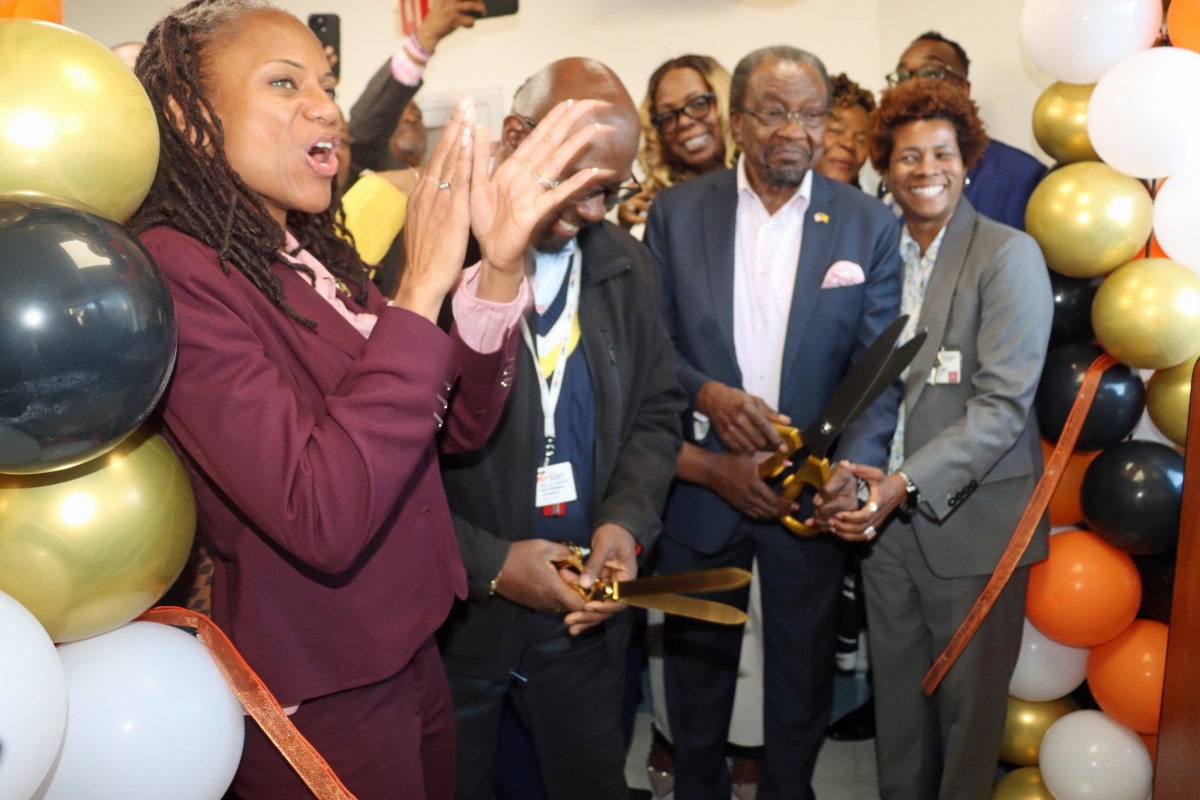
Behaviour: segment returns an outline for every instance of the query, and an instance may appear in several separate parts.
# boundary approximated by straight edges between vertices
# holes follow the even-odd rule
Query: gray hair
[[[778,60],[785,63],[804,64],[812,66],[821,78],[826,89],[827,104],[832,102],[833,91],[828,73],[822,61],[815,54],[787,45],[775,45],[753,51],[745,56],[738,62],[731,79],[730,100],[732,108],[739,109],[743,108],[751,75],[765,62],[771,60]]]

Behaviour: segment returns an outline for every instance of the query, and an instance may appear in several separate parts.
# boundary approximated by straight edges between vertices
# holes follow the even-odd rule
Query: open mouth
[[[945,191],[946,187],[943,185],[935,185],[933,186],[926,186],[914,187],[910,189],[911,193],[918,196],[927,198],[939,196]]]
[[[337,141],[330,139],[318,140],[306,153],[307,164],[318,177],[331,178],[337,174],[339,163],[337,152]]]

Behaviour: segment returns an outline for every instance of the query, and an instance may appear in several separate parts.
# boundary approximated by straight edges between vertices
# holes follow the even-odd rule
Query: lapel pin
[[[816,212],[813,217],[813,220],[818,223],[829,223],[829,215],[824,212]]]

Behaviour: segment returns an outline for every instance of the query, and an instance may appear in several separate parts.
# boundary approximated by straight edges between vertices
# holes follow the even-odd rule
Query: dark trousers
[[[435,643],[431,638],[399,673],[374,684],[305,701],[291,718],[298,730],[309,740],[351,792],[360,800],[450,800],[453,796],[455,746],[453,716],[445,675]],[[312,794],[253,720],[247,716],[245,743],[241,762],[232,789],[241,800],[311,800]]]
[[[765,766],[757,795],[760,800],[812,798],[811,777],[831,714],[836,633],[835,612],[846,563],[846,550],[839,540],[825,535],[799,539],[776,522],[760,523],[744,520],[727,546],[712,555],[701,554],[667,537],[660,539],[660,574],[728,566],[748,568],[757,552],[763,605]],[[725,753],[742,636],[741,627],[715,625],[668,615],[664,627],[664,671],[668,712],[675,750],[675,800],[727,800],[731,791]],[[710,596],[715,600],[746,608],[747,589]]]
[[[622,729],[622,705],[625,681],[624,645],[629,639],[630,616],[619,613],[603,625],[574,638],[567,635],[561,615],[531,612],[525,628],[526,642],[520,664],[507,679],[498,680],[449,672],[458,734],[458,800],[490,800],[496,791],[499,745],[506,697],[510,701],[533,742],[542,783],[549,800],[619,800],[628,796],[624,778],[625,750]]]

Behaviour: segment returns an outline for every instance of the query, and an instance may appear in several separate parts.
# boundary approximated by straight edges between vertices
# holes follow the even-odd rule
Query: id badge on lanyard
[[[535,506],[546,516],[562,516],[566,514],[566,504],[577,500],[578,495],[571,464],[566,461],[554,462],[556,433],[555,412],[560,399],[574,320],[578,307],[580,290],[579,282],[581,255],[578,249],[572,255],[566,303],[561,317],[562,340],[558,346],[558,356],[549,384],[541,375],[537,345],[526,320],[522,317],[521,326],[523,338],[534,360],[543,415],[543,431],[545,446],[543,462],[537,469],[535,481]]]

